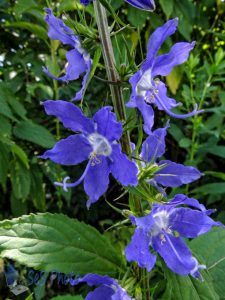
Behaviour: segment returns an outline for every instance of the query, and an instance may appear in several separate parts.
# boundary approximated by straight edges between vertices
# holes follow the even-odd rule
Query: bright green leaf
[[[56,270],[63,273],[73,273],[81,276],[88,273],[106,274],[113,277],[118,273],[123,273],[123,257],[121,253],[118,254],[107,238],[100,234],[95,228],[61,214],[47,214],[42,214],[23,216],[17,219],[0,222],[0,244],[1,256],[9,258],[27,266],[46,271]]]
[[[41,146],[45,148],[51,148],[55,143],[55,139],[53,135],[44,127],[40,125],[36,124],[31,121],[27,120],[29,121],[23,121],[17,124],[15,128],[14,129],[14,133],[18,138],[32,142]]]
[[[191,241],[189,245],[193,252],[202,258],[202,260],[207,267],[209,273],[212,278],[215,289],[221,298],[219,299],[224,299],[225,291],[225,284],[224,286],[225,278],[225,251],[224,253],[225,245],[225,232],[224,228],[213,228],[211,231]]]

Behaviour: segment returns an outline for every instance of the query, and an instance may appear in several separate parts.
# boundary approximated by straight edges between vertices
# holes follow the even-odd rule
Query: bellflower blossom
[[[162,169],[154,173],[154,178],[149,181],[149,183],[157,187],[158,187],[158,183],[159,184],[165,187],[176,187],[181,185],[190,183],[200,178],[201,174],[197,169],[191,166],[185,166],[181,164],[176,163],[169,160],[162,160],[157,163],[156,160],[164,154],[165,150],[165,137],[167,132],[167,128],[170,126],[168,122],[165,128],[159,128],[152,132],[143,143],[141,152],[140,156],[143,161],[143,164],[150,162],[153,164],[160,166],[165,165]],[[162,190],[159,188],[160,192]]]
[[[153,11],[155,9],[155,5],[154,0],[125,0],[125,1],[134,6],[140,9],[149,11]],[[93,1],[94,0],[80,0],[80,3],[84,5],[88,5],[89,3]]]
[[[119,285],[118,281],[108,276],[104,276],[96,274],[88,274],[83,277],[82,278],[71,281],[71,285],[76,285],[80,283],[86,283],[90,286],[99,285],[94,291],[88,293],[88,294],[85,299],[86,300],[98,300],[102,299],[107,300],[133,300],[121,286]]]
[[[48,35],[50,39],[55,40],[59,40],[64,44],[72,46],[72,50],[69,50],[66,54],[66,56],[68,63],[65,76],[57,77],[50,73],[47,68],[42,68],[47,75],[56,80],[61,80],[66,82],[78,79],[82,74],[86,72],[83,78],[82,86],[81,90],[77,92],[73,100],[78,100],[82,99],[82,95],[86,85],[87,79],[91,69],[92,63],[89,55],[82,47],[78,36],[73,33],[72,29],[66,26],[62,20],[54,16],[51,9],[47,8],[46,10],[47,16],[46,14],[45,20],[49,27]]]
[[[186,197],[185,195],[179,194],[175,196],[173,200],[162,205],[160,204],[154,204],[151,213],[145,216],[140,218],[132,216],[130,217],[133,224],[137,226],[133,235],[131,243],[126,247],[125,251],[126,259],[129,261],[136,261],[141,268],[146,267],[149,272],[151,271],[156,261],[156,256],[150,252],[149,248],[150,246],[162,257],[169,268],[176,273],[184,276],[189,274],[196,278],[201,278],[201,273],[197,270],[206,267],[198,264],[197,259],[193,257],[191,252],[181,237],[188,238],[194,238],[208,232],[212,226],[224,226],[219,222],[214,221],[208,216],[215,210],[206,210],[206,208],[195,199]],[[194,209],[186,207],[191,205]],[[185,205],[185,207],[181,207],[181,205]]]
[[[171,49],[169,53],[157,56],[157,53],[165,40],[176,31],[178,23],[178,17],[167,22],[162,26],[156,29],[151,36],[148,42],[147,49],[147,59],[142,65],[139,71],[132,76],[129,81],[132,87],[132,92],[130,101],[127,104],[128,107],[136,107],[141,111],[144,121],[144,129],[147,134],[151,133],[151,129],[154,123],[154,112],[150,104],[155,104],[159,110],[164,110],[169,115],[176,118],[184,118],[193,116],[203,111],[197,111],[197,104],[191,113],[180,115],[171,111],[171,109],[179,105],[175,100],[167,96],[167,89],[164,83],[157,78],[155,79],[156,76],[165,76],[169,74],[175,66],[183,63],[188,59],[189,53],[195,46],[195,42],[190,43],[184,42],[176,43]]]
[[[92,119],[87,118],[78,107],[71,103],[61,100],[56,101],[48,100],[43,103],[46,113],[58,117],[65,127],[79,133],[70,136],[57,142],[51,150],[48,150],[40,157],[45,159],[49,158],[56,163],[64,165],[76,165],[88,159],[89,160],[84,172],[80,179],[73,183],[67,183],[68,177],[64,179],[63,183],[55,183],[56,185],[61,186],[67,191],[67,187],[74,187],[84,181],[84,189],[89,197],[87,207],[89,208],[91,204],[97,201],[102,194],[106,192],[109,182],[109,176],[110,172],[123,186],[132,185],[137,185],[138,181],[137,176],[138,169],[134,163],[128,159],[126,155],[121,152],[121,146],[117,142],[120,138],[122,134],[122,126],[120,122],[117,122],[115,114],[111,112],[111,107],[107,106],[102,108],[96,113]]]
[[[155,5],[154,0],[125,0],[125,1],[134,6],[140,9],[144,10],[151,11],[155,10]]]

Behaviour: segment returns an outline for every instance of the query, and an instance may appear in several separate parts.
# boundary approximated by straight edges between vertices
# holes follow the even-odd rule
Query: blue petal
[[[102,195],[105,193],[108,187],[109,183],[109,176],[110,170],[107,157],[102,156],[98,156],[99,162],[94,165],[91,165],[85,177],[84,182],[84,187],[85,191],[89,197],[89,199],[87,202],[87,207],[89,208],[91,204],[95,203],[100,197]]]
[[[140,9],[149,11],[153,11],[155,8],[155,4],[153,0],[125,0],[125,1],[134,6]]]
[[[175,32],[178,24],[178,18],[176,18],[166,22],[164,25],[156,29],[151,36],[148,42],[147,51],[147,61],[152,65],[154,62],[155,57],[157,53],[161,46],[167,38]]]
[[[79,78],[81,74],[83,74],[86,70],[87,68],[87,64],[82,54],[75,49],[71,50],[66,53],[66,57],[68,62],[68,65],[66,69],[66,73],[64,76],[58,77],[57,77],[50,73],[48,69],[47,68],[43,68],[43,70],[47,75],[56,80],[67,81],[75,80]]]
[[[189,43],[183,42],[179,42],[181,43],[176,43],[171,49],[169,53],[161,55],[157,57],[156,57],[152,71],[152,77],[154,77],[158,75],[165,76],[169,74],[175,66],[183,63],[188,59],[189,53],[194,47],[195,46],[195,42]]]
[[[104,285],[97,288],[93,291],[88,293],[88,294],[85,298],[85,300],[98,300],[102,299],[106,300],[110,300],[112,299],[112,295],[116,292],[110,287]]]
[[[136,101],[136,89],[137,85],[141,78],[143,74],[143,73],[141,70],[137,72],[132,76],[130,77],[129,82],[131,84],[132,90],[131,96],[129,101],[126,105],[127,107],[131,107],[132,108],[137,106]]]
[[[158,165],[166,164],[166,167],[158,171],[154,174],[154,180],[159,184],[169,187],[176,187],[181,185],[190,183],[200,178],[201,177],[201,173],[195,168],[190,166],[183,166],[185,165],[175,163],[168,160],[162,160]]]
[[[181,194],[176,194],[178,195],[175,195],[174,199],[167,203],[167,206],[175,206],[184,204],[185,205],[191,206],[200,210],[208,215],[209,215],[216,211],[213,209],[211,209],[207,210],[204,205],[199,203],[198,200],[197,200],[193,198],[189,198],[185,195]]]
[[[206,215],[206,213],[188,208],[177,208],[170,214],[169,219],[169,225],[172,230],[179,232],[180,235],[184,237],[190,238],[194,238],[207,232],[213,227],[211,226],[221,226],[221,222],[216,222]]]
[[[83,98],[83,94],[85,90],[87,81],[88,78],[91,70],[92,64],[91,60],[89,59],[90,60],[86,61],[86,73],[83,78],[82,83],[81,89],[77,92],[75,96],[72,100],[73,100],[77,101],[82,99]]]
[[[160,81],[157,85],[157,88],[158,92],[156,93],[154,93],[155,99],[155,104],[157,105],[158,109],[163,110],[169,115],[176,118],[181,118],[179,119],[190,117],[198,114],[204,111],[202,110],[197,111],[197,106],[196,104],[194,109],[191,113],[183,114],[177,114],[171,111],[171,109],[181,104],[177,103],[176,102],[174,99],[167,97],[167,90],[165,84]]]
[[[55,17],[53,14],[51,9],[47,8],[45,10],[47,14],[45,17],[45,20],[49,27],[48,35],[50,39],[54,40],[58,40],[62,42],[64,44],[68,44],[72,46],[74,46],[74,44],[78,38],[74,35],[73,30],[68,27],[67,27],[61,19]]]
[[[86,138],[79,134],[75,135],[72,135],[65,139],[63,139],[56,143],[54,147],[50,150],[48,150],[40,157],[44,159],[50,158],[48,159],[50,159],[56,163],[64,165],[74,165],[78,164],[87,159],[92,151],[92,148]]]
[[[94,115],[93,120],[97,125],[97,132],[102,135],[106,137],[109,141],[119,140],[122,134],[122,124],[116,120],[116,116],[115,113],[111,112],[112,108],[113,107],[107,106],[106,106],[102,108]]]
[[[86,6],[87,5],[93,1],[91,0],[80,0],[80,3]]]
[[[141,113],[144,120],[144,131],[148,134],[152,133],[151,132],[151,130],[154,124],[154,112],[151,106],[152,105],[146,104],[146,103],[143,98],[144,97],[138,96],[136,98],[136,104]]]
[[[76,132],[76,131],[81,132],[86,134],[94,132],[94,125],[92,121],[93,120],[91,120],[85,116],[79,108],[73,104],[69,102],[61,100],[53,101],[55,100],[48,100],[44,102],[43,103],[44,107],[47,114],[56,116],[59,120],[63,123],[64,127],[68,128]]]
[[[75,280],[73,284],[74,285],[81,283],[86,283],[90,286],[106,284],[104,285],[118,285],[118,282],[114,279],[108,276],[103,276],[103,275],[88,273],[90,274],[87,274],[81,278]]]
[[[153,218],[151,213],[143,217],[136,217],[132,215],[130,217],[131,222],[138,227],[139,227],[145,231],[147,233],[151,232],[150,231],[150,230],[155,223],[154,219]]]
[[[155,251],[157,251],[164,260],[168,267],[174,272],[180,275],[184,276],[190,274],[193,269],[195,269],[196,263],[196,261],[191,252],[182,239],[178,237],[175,237],[169,234],[165,233],[162,233],[152,238],[152,245]]]
[[[133,234],[131,243],[126,247],[125,252],[126,258],[128,262],[135,261],[136,261],[141,268],[142,268],[146,267],[149,272],[150,272],[155,264],[156,260],[156,256],[152,254],[151,253],[149,249],[150,238],[149,238],[148,234],[138,227]]]
[[[85,282],[90,286],[99,285],[103,285],[96,289],[92,292],[89,293],[85,299],[88,300],[98,300],[102,299],[109,300],[132,300],[124,289],[119,285],[118,281],[108,276],[104,276],[96,274],[88,274],[83,277],[78,279],[73,280],[70,285],[76,285],[80,283]]]
[[[167,133],[167,128],[169,127],[169,123],[167,123],[167,125],[163,128],[156,129],[155,131],[150,133],[148,138],[143,142],[142,146],[141,155],[140,155],[143,160],[147,162],[155,161],[158,157],[160,157],[164,154],[165,150],[165,137]]]
[[[121,152],[121,148],[119,144],[116,145],[112,145],[113,150],[111,155],[110,158],[112,161],[110,168],[112,174],[121,184],[125,186],[132,185],[136,186],[138,183],[137,173],[138,175],[138,169],[134,162],[128,159],[126,155]]]

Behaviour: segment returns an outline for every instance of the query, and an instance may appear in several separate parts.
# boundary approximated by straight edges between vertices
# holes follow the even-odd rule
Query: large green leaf
[[[0,244],[1,256],[15,260],[30,267],[36,268],[45,271],[57,270],[59,272],[68,273],[72,272],[78,275],[82,275],[89,273],[107,274],[113,277],[118,273],[123,271],[123,265],[124,263],[122,255],[117,253],[107,238],[100,234],[95,228],[61,214],[48,214],[26,215],[16,219],[0,222]]]
[[[55,141],[55,140],[52,134],[44,127],[40,125],[36,124],[31,121],[23,121],[19,123],[18,123],[14,129],[14,133],[17,137],[34,143],[44,147],[46,148],[50,148],[54,145]]]
[[[192,278],[188,276],[181,276],[174,273],[167,268],[166,267],[165,273],[167,280],[167,289],[165,295],[160,300],[181,300],[179,299],[186,300],[218,300],[220,299],[213,287],[212,280],[209,275],[205,271],[201,271],[205,281],[202,282],[196,279]]]
[[[222,228],[214,228],[206,234],[205,234],[190,242],[189,245],[193,252],[195,253],[200,257],[207,267],[207,269],[212,278],[215,289],[221,298],[219,299],[225,299],[225,284],[224,286],[225,278],[225,230]]]
[[[219,182],[217,183],[212,183],[206,184],[194,189],[192,192],[193,193],[211,194],[221,194],[225,193],[225,183],[223,182]]]

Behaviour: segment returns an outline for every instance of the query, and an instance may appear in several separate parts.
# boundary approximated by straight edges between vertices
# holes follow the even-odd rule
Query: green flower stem
[[[103,49],[103,55],[107,74],[109,82],[120,83],[120,78],[118,73],[115,67],[115,58],[111,41],[108,23],[106,11],[99,1],[100,0],[95,0],[94,3],[95,14],[102,47]],[[113,105],[118,119],[124,123],[126,120],[126,113],[124,104],[123,100],[122,89],[120,85],[114,84],[110,84],[110,88],[111,92]],[[131,153],[129,132],[125,131],[122,138],[121,142],[123,151],[129,155]]]

